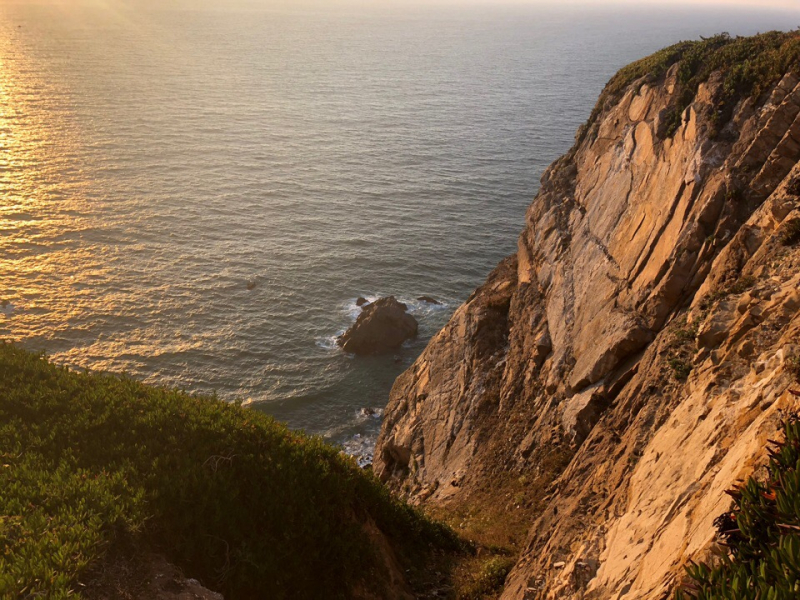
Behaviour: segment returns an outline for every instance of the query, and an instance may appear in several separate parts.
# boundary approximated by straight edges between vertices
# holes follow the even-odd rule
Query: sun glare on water
[[[28,64],[22,37],[6,22],[9,31],[0,42],[0,338],[16,341],[27,338],[53,311],[64,315],[63,327],[68,327],[71,318],[84,311],[97,309],[98,294],[91,294],[91,280],[103,266],[103,257],[96,254],[94,245],[80,242],[91,229],[87,216],[90,199],[86,197],[86,184],[73,158],[81,133],[69,113],[69,92],[58,88]]]

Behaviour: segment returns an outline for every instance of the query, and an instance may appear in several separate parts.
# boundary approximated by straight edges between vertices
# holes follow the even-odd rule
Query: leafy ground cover
[[[424,561],[431,552],[457,551],[459,543],[453,533],[393,498],[377,480],[322,440],[291,432],[264,414],[211,398],[203,398],[172,390],[144,385],[125,377],[72,371],[8,344],[0,344],[0,598],[63,598],[75,593],[77,582],[115,546],[146,543],[206,585],[233,598],[345,598],[354,585],[380,588],[381,559],[363,525],[371,520],[388,537],[404,566]]]

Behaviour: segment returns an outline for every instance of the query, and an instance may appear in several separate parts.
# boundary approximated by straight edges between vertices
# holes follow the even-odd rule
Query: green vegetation
[[[670,341],[668,346],[667,363],[671,370],[674,377],[677,381],[682,382],[687,380],[692,370],[692,361],[695,351],[695,344],[698,332],[698,323],[695,322],[691,325],[688,324],[685,316],[678,321],[674,327]]]
[[[790,246],[800,242],[800,219],[793,219],[784,224],[781,228],[778,234],[779,240],[780,243],[785,246]]]
[[[787,187],[787,192],[795,196],[800,196],[800,176],[795,176],[789,183]]]
[[[171,390],[146,386],[124,377],[74,372],[7,344],[0,344],[0,598],[63,598],[73,593],[82,575],[118,545],[141,544],[158,551],[194,577],[231,598],[320,598],[345,598],[354,582],[379,587],[379,558],[362,525],[369,518],[388,536],[405,565],[426,560],[429,553],[439,548],[456,549],[459,543],[451,532],[394,499],[376,479],[320,439],[296,434],[261,413],[209,398],[199,398]]]
[[[502,590],[507,576],[516,561],[508,556],[494,556],[484,561],[472,576],[470,581],[461,588],[458,595],[459,600],[482,600],[486,598],[493,597]]]
[[[688,378],[692,370],[691,364],[681,358],[673,357],[668,360],[668,363],[673,372],[675,379],[679,381],[686,381]]]
[[[787,600],[800,597],[800,420],[795,415],[783,424],[785,440],[770,451],[768,475],[764,481],[752,476],[742,487],[730,493],[734,499],[731,511],[721,516],[716,522],[719,533],[729,551],[708,564],[692,564],[687,570],[691,581],[675,594],[678,599],[694,598],[700,600]]]
[[[502,591],[506,577],[524,549],[531,525],[548,505],[548,490],[553,481],[567,468],[575,451],[566,443],[545,444],[536,450],[529,463],[536,466],[521,474],[516,472],[492,473],[490,484],[472,490],[469,495],[445,506],[430,505],[426,507],[432,516],[446,523],[473,544],[473,552],[444,557],[450,561],[442,571],[448,571],[447,597],[456,600],[490,600],[498,597]],[[444,591],[440,588],[440,596],[444,596]]]
[[[751,289],[755,285],[756,281],[755,277],[749,276],[741,277],[726,290],[728,295],[739,295]]]
[[[682,346],[686,344],[694,344],[696,340],[698,332],[698,323],[696,322],[689,326],[685,319],[680,322],[680,326],[673,332],[673,346]]]
[[[712,119],[718,132],[727,123],[738,100],[745,97],[758,97],[790,70],[797,70],[800,63],[800,32],[770,32],[750,37],[732,37],[726,33],[695,41],[684,41],[664,49],[621,69],[607,84],[589,120],[585,133],[607,107],[616,103],[633,82],[652,83],[660,81],[672,66],[677,64],[677,82],[676,101],[665,121],[663,131],[659,132],[664,138],[671,137],[680,126],[683,113],[695,98],[700,85],[708,80],[712,73],[720,71],[723,78],[722,94],[716,100],[716,108]]]
[[[786,361],[785,365],[789,373],[794,377],[795,381],[800,382],[800,356],[790,356]]]

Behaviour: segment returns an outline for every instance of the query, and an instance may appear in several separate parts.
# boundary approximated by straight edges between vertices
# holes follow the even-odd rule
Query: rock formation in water
[[[513,511],[504,482],[548,484],[547,494],[529,527],[528,542],[506,582],[502,598],[663,598],[679,583],[689,560],[706,558],[715,538],[714,519],[727,510],[730,500],[724,492],[764,463],[766,441],[777,432],[781,412],[797,408],[790,365],[800,361],[800,79],[796,61],[797,34],[769,34],[757,43],[778,49],[766,57],[747,46],[749,41],[723,38],[674,47],[622,70],[608,85],[589,123],[580,131],[574,147],[545,172],[515,254],[502,261],[393,387],[375,454],[375,473],[413,500],[443,507],[463,505],[488,488]],[[716,61],[721,47],[728,58]]]
[[[418,329],[418,324],[415,318],[407,313],[407,306],[390,296],[362,306],[362,310],[355,323],[342,336],[337,339],[337,343],[347,352],[363,355],[379,354],[391,351],[401,346],[403,342],[416,336]]]

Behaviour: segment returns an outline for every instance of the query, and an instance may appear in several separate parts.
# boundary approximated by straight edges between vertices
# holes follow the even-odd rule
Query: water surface
[[[678,40],[727,31],[744,34],[798,25],[800,13],[703,11],[498,7],[390,9],[337,7],[272,10],[268,2],[171,4],[141,0],[94,2],[4,2],[0,6],[0,301],[0,335],[72,366],[129,373],[145,381],[244,400],[296,427],[323,434],[355,451],[369,447],[379,426],[381,409],[395,377],[414,360],[430,337],[501,258],[512,253],[543,169],[571,146],[576,128],[585,120],[606,80],[623,64]],[[355,298],[389,294],[406,301],[421,324],[421,337],[391,356],[357,359],[339,352],[332,340],[356,318]],[[435,308],[413,300],[424,293],[445,303]]]

